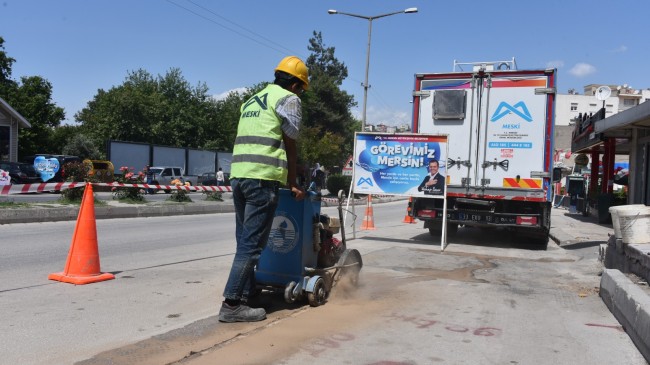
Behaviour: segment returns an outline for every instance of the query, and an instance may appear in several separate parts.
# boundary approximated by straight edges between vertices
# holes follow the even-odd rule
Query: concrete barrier
[[[600,291],[601,298],[623,327],[646,360],[650,362],[650,297],[634,284],[622,273],[618,270],[612,269],[605,269],[601,278]]]

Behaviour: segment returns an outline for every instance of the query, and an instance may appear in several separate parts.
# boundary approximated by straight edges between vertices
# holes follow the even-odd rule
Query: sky
[[[215,97],[265,81],[272,81],[274,68],[284,56],[293,55],[306,59],[310,53],[307,47],[314,31],[321,32],[324,45],[335,49],[335,57],[347,66],[349,75],[341,87],[359,103],[351,112],[361,120],[369,27],[372,23],[367,109],[367,124],[409,125],[412,113],[412,95],[415,73],[452,71],[454,62],[474,62],[515,60],[519,69],[558,68],[558,93],[566,93],[572,88],[582,95],[584,86],[590,84],[627,85],[637,89],[650,88],[647,16],[650,12],[650,0],[607,1],[603,0],[487,1],[415,0],[265,1],[150,0],[0,0],[0,37],[5,38],[4,51],[13,58],[12,77],[17,80],[24,76],[42,76],[53,85],[53,102],[65,110],[67,123],[75,123],[74,115],[91,101],[99,89],[108,90],[123,83],[129,72],[143,69],[155,76],[164,75],[172,68],[179,68],[192,87],[204,82]],[[400,11],[412,7],[419,8],[415,14],[400,13],[371,21],[353,16],[328,14],[329,9],[370,17]]]

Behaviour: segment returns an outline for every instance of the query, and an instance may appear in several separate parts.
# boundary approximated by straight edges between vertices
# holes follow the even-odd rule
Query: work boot
[[[231,306],[223,302],[219,314],[219,321],[228,323],[239,322],[251,322],[260,321],[266,319],[266,311],[262,308],[251,308],[243,304],[236,306]]]

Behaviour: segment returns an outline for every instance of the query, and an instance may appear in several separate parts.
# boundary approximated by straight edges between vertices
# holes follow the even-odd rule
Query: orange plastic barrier
[[[411,197],[410,196],[409,201],[407,208],[407,212],[402,222],[404,223],[413,224],[417,223],[414,217],[411,215],[413,203],[413,198]]]
[[[63,272],[53,273],[48,276],[48,279],[79,285],[114,279],[114,275],[109,273],[100,273],[100,266],[94,205],[94,197],[91,183],[86,185],[77,221],[65,267]]]
[[[360,230],[372,230],[376,229],[374,225],[374,221],[372,203],[372,197],[369,193],[368,197],[368,201],[363,220]]]

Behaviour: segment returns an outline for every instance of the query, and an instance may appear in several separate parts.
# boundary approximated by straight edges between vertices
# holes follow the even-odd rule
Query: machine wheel
[[[342,279],[354,286],[358,286],[359,277],[359,273],[363,265],[361,256],[359,252],[355,249],[350,249],[345,251],[339,259],[337,265],[344,266],[340,271],[338,280]]]
[[[294,303],[298,296],[294,295],[294,290],[297,284],[296,282],[292,281],[286,286],[284,293],[284,298],[287,303]]]
[[[322,278],[318,278],[315,283],[312,292],[308,292],[308,300],[311,307],[316,307],[325,303],[326,302],[327,292],[325,286],[324,280]]]

